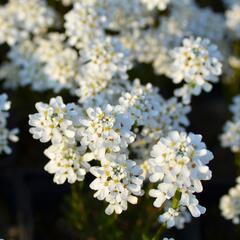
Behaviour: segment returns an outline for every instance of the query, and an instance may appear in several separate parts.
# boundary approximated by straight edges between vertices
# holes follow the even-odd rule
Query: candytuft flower
[[[171,226],[175,225],[173,216],[178,216],[176,211],[182,206],[186,206],[192,215],[194,217],[198,217],[206,211],[199,203],[194,193],[200,193],[203,189],[201,182],[203,180],[211,180],[211,172],[207,165],[213,158],[213,156],[211,152],[207,150],[205,145],[202,141],[201,135],[187,134],[185,132],[171,131],[166,137],[162,137],[157,144],[153,146],[151,153],[151,158],[149,161],[152,168],[151,170],[150,181],[158,184],[157,189],[151,189],[149,193],[150,196],[156,198],[153,204],[155,207],[160,208],[165,202],[174,198],[177,193],[180,193],[179,205],[174,211],[169,208],[168,213],[164,214],[160,219],[160,221],[171,221],[167,224]]]

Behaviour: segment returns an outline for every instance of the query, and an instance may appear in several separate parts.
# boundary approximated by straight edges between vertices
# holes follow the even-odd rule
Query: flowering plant
[[[237,0],[225,1],[226,13],[217,13],[209,8],[202,8],[193,0],[100,0],[58,0],[53,1],[41,0],[10,0],[0,6],[0,43],[8,47],[8,52],[0,70],[3,88],[9,91],[29,87],[33,92],[50,93],[49,101],[44,99],[35,103],[36,113],[29,113],[29,131],[33,138],[45,144],[44,154],[49,160],[44,167],[45,171],[53,175],[53,182],[59,185],[66,183],[72,184],[72,193],[69,202],[79,202],[79,208],[73,204],[69,207],[72,212],[80,210],[84,217],[78,216],[72,222],[81,232],[87,216],[84,207],[90,194],[95,198],[105,204],[104,224],[102,230],[114,226],[113,222],[127,211],[131,212],[132,206],[150,215],[147,226],[133,236],[143,240],[164,238],[166,229],[174,227],[181,229],[193,218],[197,218],[206,212],[206,208],[201,205],[197,194],[203,191],[203,182],[213,178],[208,164],[214,157],[204,142],[202,135],[188,131],[190,124],[189,115],[192,110],[192,101],[203,92],[210,92],[221,79],[230,79],[235,73],[234,68],[240,69],[239,60],[230,45],[240,38],[240,6]],[[240,133],[240,97],[235,97],[231,110],[233,114],[233,120],[226,123],[221,139],[222,146],[231,148],[233,152],[240,152]],[[0,95],[0,152],[10,153],[7,140],[17,141],[16,130],[7,130],[6,125],[7,111],[10,107],[5,95]],[[238,186],[221,200],[221,208],[225,217],[238,223],[239,205]],[[143,64],[148,64],[159,82],[155,83],[150,77],[145,81],[133,72],[141,72],[139,68]],[[161,88],[161,79],[166,79],[173,90],[167,98]],[[115,229],[116,239],[121,238],[123,234],[119,229]],[[141,218],[137,218],[139,228],[144,225]],[[79,197],[81,190],[86,196]]]

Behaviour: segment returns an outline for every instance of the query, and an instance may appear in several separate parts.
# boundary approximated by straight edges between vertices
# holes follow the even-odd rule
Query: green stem
[[[162,224],[160,228],[159,228],[157,232],[152,239],[153,240],[159,240],[160,238],[160,236],[161,238],[167,228],[167,225],[166,224]]]
[[[178,190],[177,190],[174,196],[172,203],[172,208],[176,210],[179,206],[180,201],[181,197],[181,192]]]

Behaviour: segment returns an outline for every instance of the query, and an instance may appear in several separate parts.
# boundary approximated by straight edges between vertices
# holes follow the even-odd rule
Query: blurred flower
[[[172,51],[171,55],[173,59],[172,68],[172,76],[174,83],[179,84],[177,83],[185,82],[183,86],[175,91],[175,95],[182,97],[185,103],[189,103],[192,95],[198,95],[201,93],[202,89],[208,92],[212,89],[211,82],[217,82],[222,72],[221,55],[218,50],[216,45],[211,45],[209,39],[203,39],[199,38],[195,39],[189,38],[191,39],[183,39],[183,46],[176,48]]]
[[[8,100],[8,98],[6,94],[1,94],[0,97],[0,154],[4,153],[6,154],[10,154],[12,151],[9,145],[9,141],[13,142],[17,142],[19,139],[17,135],[19,131],[17,128],[10,130],[7,127],[7,118],[9,117],[9,113],[8,112],[10,108],[11,103]]]
[[[236,181],[237,183],[237,185],[236,186],[231,188],[229,191],[228,195],[225,195],[221,198],[220,203],[220,208],[222,212],[222,215],[228,220],[233,220],[231,221],[235,224],[239,224],[240,222],[240,178],[238,177]]]
[[[238,3],[237,5],[237,3],[233,5],[232,4],[231,8],[226,11],[226,25],[231,32],[239,39],[240,37],[240,4]]]
[[[127,209],[127,203],[129,202],[133,204],[137,203],[137,196],[142,195],[142,189],[143,178],[141,175],[141,169],[137,166],[135,162],[127,159],[125,155],[119,154],[107,154],[106,158],[102,159],[100,167],[93,167],[89,170],[96,178],[90,185],[90,189],[96,190],[94,196],[100,200],[106,200],[109,204],[105,211],[105,213],[109,215],[113,213],[120,214]]]
[[[233,116],[231,121],[227,121],[223,129],[223,133],[220,137],[221,143],[223,147],[229,147],[234,152],[240,152],[240,95],[238,95],[233,98],[233,103],[230,107],[230,110],[233,115]]]
[[[10,0],[8,3],[0,7],[0,43],[8,43],[9,45],[13,45],[18,42],[31,36],[31,34],[41,34],[47,31],[48,27],[53,26],[56,20],[56,14],[54,10],[48,6],[45,0]]]

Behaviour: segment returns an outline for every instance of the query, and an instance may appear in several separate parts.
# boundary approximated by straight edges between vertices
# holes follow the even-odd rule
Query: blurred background
[[[93,198],[91,190],[87,187],[77,184],[72,185],[66,184],[59,186],[53,183],[52,177],[42,169],[48,160],[43,153],[45,145],[33,140],[29,133],[28,120],[28,114],[35,112],[35,103],[39,101],[47,102],[55,94],[51,92],[39,93],[34,92],[29,88],[20,88],[15,91],[5,91],[0,86],[0,92],[6,92],[12,102],[9,121],[9,128],[17,126],[20,130],[20,142],[12,145],[13,154],[9,156],[1,156],[0,169],[0,237],[6,240],[49,240],[57,239],[62,240],[87,239],[92,240],[97,239],[138,239],[138,231],[148,223],[148,212],[155,211],[152,207],[152,202],[150,198],[148,207],[140,203],[136,206],[130,207],[129,211],[116,218],[104,216],[104,204]],[[228,192],[229,188],[235,184],[235,179],[238,173],[234,164],[234,155],[228,150],[220,147],[219,138],[223,125],[230,116],[228,108],[232,96],[240,92],[240,73],[236,72],[230,84],[220,83],[214,86],[213,92],[193,98],[192,112],[190,116],[191,127],[187,130],[202,134],[207,146],[214,153],[215,159],[209,164],[213,174],[213,179],[205,184],[203,193],[199,196],[201,204],[207,208],[206,214],[186,225],[185,229],[181,231],[172,230],[178,240],[205,240],[240,239],[240,228],[221,217],[219,207],[219,200],[222,195]],[[163,95],[168,98],[172,95],[173,85],[169,79],[153,75],[152,67],[148,65],[140,65],[129,73],[132,79],[138,77],[143,82],[151,81],[154,85],[159,86]],[[223,11],[223,6],[221,0],[199,0],[200,6],[210,6],[216,11]],[[0,64],[4,59],[8,50],[6,46],[0,46]],[[65,102],[76,101],[69,96],[67,92],[62,92],[58,95],[62,95]],[[158,227],[157,223],[153,228],[154,232]],[[7,1],[0,0],[1,5]]]

